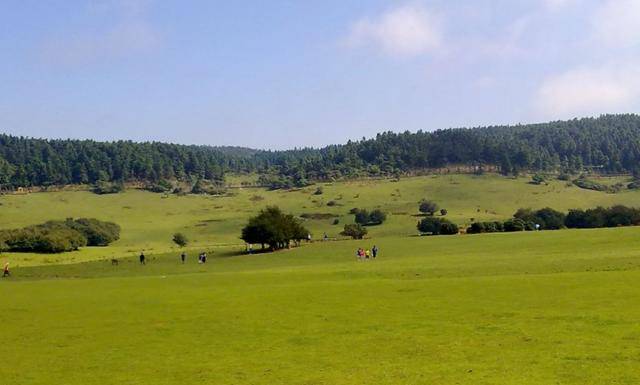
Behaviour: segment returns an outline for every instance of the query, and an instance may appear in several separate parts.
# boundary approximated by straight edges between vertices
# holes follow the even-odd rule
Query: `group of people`
[[[198,261],[200,264],[206,263],[207,259],[207,255],[206,252],[203,252],[199,254]],[[145,265],[146,263],[146,258],[144,254],[144,252],[141,252],[139,259],[141,265]],[[186,253],[182,252],[180,256],[181,260],[183,264],[186,262]],[[8,270],[8,265],[7,268]]]
[[[360,261],[364,259],[375,259],[379,253],[379,249],[374,245],[371,250],[368,249],[358,248],[356,254],[358,260]]]

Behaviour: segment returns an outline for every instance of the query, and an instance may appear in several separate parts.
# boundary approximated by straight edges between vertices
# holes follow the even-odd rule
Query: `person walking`
[[[145,265],[146,264],[146,260],[145,256],[143,252],[142,251],[139,257],[139,260],[141,265]]]
[[[181,255],[180,254],[182,264],[184,264],[186,259],[186,253],[184,252],[182,252]]]
[[[365,253],[365,257],[366,259],[370,259],[370,254],[371,256],[370,250],[367,249]]]
[[[9,263],[8,261],[4,264],[3,277],[6,277],[10,276]]]
[[[204,253],[203,251],[202,256],[202,262],[203,264],[206,263],[207,256],[205,251]]]
[[[374,245],[371,251],[372,251],[372,256],[374,260],[376,258],[378,253],[378,249],[376,245]]]

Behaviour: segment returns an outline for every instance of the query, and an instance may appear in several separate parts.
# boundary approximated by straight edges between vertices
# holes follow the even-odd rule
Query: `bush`
[[[536,211],[529,209],[520,209],[514,214],[514,218],[520,219],[525,222],[533,223],[533,227],[535,230],[535,224],[540,225],[540,230],[552,230],[564,228],[565,214],[547,207]]]
[[[120,231],[120,226],[111,222],[106,222],[91,218],[81,218],[76,220],[68,219],[64,222],[68,227],[76,230],[83,234],[87,240],[87,246],[106,246],[119,239]]]
[[[379,209],[374,209],[369,215],[369,224],[378,225],[382,224],[386,219],[387,217],[385,213]]]
[[[435,202],[428,200],[425,199],[420,202],[419,207],[419,211],[427,215],[432,215],[437,211],[438,207],[438,206]]]
[[[514,218],[504,222],[503,227],[505,232],[513,232],[524,231],[526,228],[526,222],[523,220],[518,218]]]
[[[38,225],[30,226],[20,229],[0,231],[0,243],[5,251],[52,253],[72,251],[84,246],[104,246],[119,238],[120,227],[113,223],[84,218],[79,220],[68,219],[64,221],[51,221]]]
[[[322,186],[318,186],[315,191],[314,194],[315,195],[322,195],[323,193],[323,188]]]
[[[333,225],[338,225],[340,223],[340,219],[339,218],[335,218],[333,221]]]
[[[183,233],[177,232],[179,233],[175,233],[172,238],[173,242],[180,247],[185,247],[188,243],[188,239]]]
[[[443,209],[440,210],[441,217],[442,216],[446,216],[448,214],[448,210],[443,208]]]
[[[173,186],[171,182],[166,180],[161,180],[156,183],[150,183],[146,185],[145,185],[144,189],[155,193],[165,193],[173,191]]]
[[[502,222],[476,222],[471,225],[466,231],[469,235],[470,234],[491,233],[504,231],[504,226]]]
[[[619,205],[609,208],[598,207],[593,209],[583,210],[576,209],[570,210],[565,220],[566,227],[571,228],[592,228],[640,225],[640,210]]]
[[[439,235],[453,235],[459,232],[458,226],[446,219],[440,218],[429,217],[425,218],[418,223],[417,228],[420,232],[424,234]]]
[[[375,209],[370,212],[364,209],[357,209],[355,216],[355,223],[365,226],[374,225],[380,225],[385,221],[387,217],[385,213],[379,209]]]
[[[361,225],[356,223],[357,224],[345,224],[344,229],[341,233],[341,235],[346,236],[348,236],[354,239],[363,239],[364,237],[368,232],[366,228]]]
[[[124,191],[124,184],[119,182],[113,182],[99,181],[92,187],[92,192],[99,195],[110,194],[120,193],[120,192]]]
[[[544,183],[545,183],[546,180],[544,176],[540,174],[537,174],[533,175],[530,183],[536,185],[540,185]]]

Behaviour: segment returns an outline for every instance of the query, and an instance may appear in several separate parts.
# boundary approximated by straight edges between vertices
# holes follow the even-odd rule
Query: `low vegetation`
[[[58,253],[77,250],[84,246],[106,246],[120,237],[120,228],[117,224],[90,218],[70,219],[63,221],[51,221],[41,224],[13,230],[0,230],[0,247],[2,251],[50,253]]]

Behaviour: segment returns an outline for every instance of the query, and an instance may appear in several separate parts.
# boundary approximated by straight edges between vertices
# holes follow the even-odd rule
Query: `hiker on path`
[[[144,253],[142,251],[139,257],[139,260],[141,265],[145,265],[146,264],[145,257]]]

